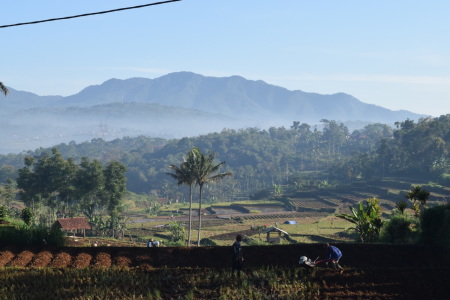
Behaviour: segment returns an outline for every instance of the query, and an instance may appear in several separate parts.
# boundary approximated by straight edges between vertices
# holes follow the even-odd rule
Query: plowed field
[[[450,271],[446,251],[433,247],[348,244],[339,245],[344,254],[341,263],[346,269],[343,275],[328,269],[317,269],[312,279],[320,287],[316,299],[450,299]],[[200,268],[215,269],[221,272],[230,266],[230,247],[153,248],[133,247],[66,247],[60,248],[44,247],[24,247],[2,246],[0,250],[0,266],[5,272],[10,267],[27,268],[37,270],[42,268],[65,269],[76,269],[120,267],[129,268],[138,272],[154,272],[159,269],[170,270],[174,273],[191,271],[198,273]],[[244,247],[245,267],[244,273],[260,267],[271,266],[296,272],[299,256],[305,255],[314,259],[324,253],[319,244],[254,246]],[[178,299],[176,294],[171,295],[169,288],[166,295],[170,299]],[[199,288],[207,289],[218,289],[202,283]],[[282,299],[287,297],[272,297]]]

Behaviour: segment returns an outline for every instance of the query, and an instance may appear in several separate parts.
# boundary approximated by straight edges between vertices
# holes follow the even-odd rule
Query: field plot
[[[307,210],[312,210],[333,212],[337,205],[319,198],[311,198],[301,199],[295,198],[291,200],[291,201],[294,206],[298,208],[297,209],[302,211]]]
[[[331,269],[318,269],[312,272],[300,268],[297,262],[300,255],[315,257],[324,251],[318,243],[280,246],[244,246],[245,263],[242,278],[235,278],[229,271],[229,247],[155,248],[151,249],[127,247],[75,248],[0,247],[0,261],[4,264],[0,269],[2,284],[0,288],[0,299],[24,299],[32,296],[36,299],[140,299],[240,299],[448,299],[448,279],[450,275],[449,261],[444,250],[432,247],[408,245],[400,246],[353,244],[338,244],[344,254],[341,263],[345,269],[343,275]]]

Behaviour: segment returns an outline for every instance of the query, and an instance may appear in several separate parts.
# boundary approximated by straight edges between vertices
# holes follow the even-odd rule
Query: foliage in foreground
[[[422,242],[429,244],[437,244],[445,246],[450,247],[450,202],[444,205],[440,205],[427,209],[422,213],[420,225],[421,225],[421,232]]]
[[[0,298],[11,299],[24,299],[32,295],[37,299],[50,299],[54,298],[75,299],[274,299],[311,299],[319,294],[318,285],[311,280],[310,275],[297,269],[282,269],[278,270],[273,268],[257,269],[248,272],[240,278],[234,277],[229,270],[201,269],[155,269],[151,270],[106,268],[66,269],[33,269],[5,268],[0,271],[0,276],[2,283],[0,290]]]

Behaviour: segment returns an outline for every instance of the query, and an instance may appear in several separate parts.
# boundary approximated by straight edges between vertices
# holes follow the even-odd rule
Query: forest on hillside
[[[177,187],[177,182],[167,176],[170,164],[180,164],[188,151],[195,147],[206,153],[217,153],[217,160],[226,162],[221,171],[234,173],[233,175],[213,185],[207,186],[204,191],[205,202],[225,201],[243,197],[252,197],[273,191],[274,187],[285,191],[307,189],[320,186],[347,184],[357,180],[365,180],[387,176],[395,176],[421,178],[445,184],[449,182],[450,115],[443,115],[436,118],[424,118],[416,122],[409,119],[396,123],[394,129],[388,125],[379,123],[367,125],[362,129],[350,132],[345,125],[333,120],[323,120],[321,129],[295,120],[289,128],[282,127],[265,129],[249,128],[238,130],[224,129],[220,132],[189,138],[168,140],[143,136],[132,138],[128,137],[107,142],[101,139],[94,139],[89,142],[61,144],[54,146],[65,159],[72,159],[76,162],[81,162],[83,157],[98,161],[105,165],[112,161],[121,161],[126,168],[127,190],[135,193],[167,198],[186,200],[187,189]],[[8,178],[15,180],[27,157],[39,158],[52,155],[52,148],[40,148],[33,151],[0,156],[0,182],[6,183]]]

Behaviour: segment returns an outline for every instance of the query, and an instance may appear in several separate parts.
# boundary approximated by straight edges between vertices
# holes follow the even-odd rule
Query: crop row
[[[15,255],[13,250],[4,250],[0,252],[0,267],[29,267],[34,268],[47,267],[58,268],[62,267],[79,268],[84,268],[89,266],[100,267],[110,267],[113,263],[111,256],[109,253],[98,252],[95,256],[82,252],[75,255],[68,252],[63,252],[53,253],[50,251],[41,251],[36,254],[28,250],[21,251],[16,254]],[[115,264],[125,266],[121,257],[117,256],[115,259]]]

